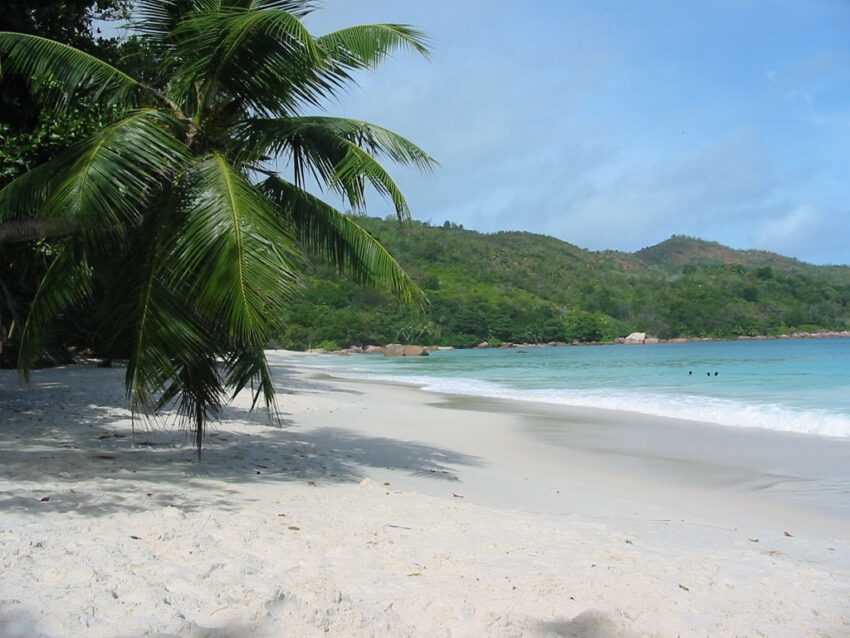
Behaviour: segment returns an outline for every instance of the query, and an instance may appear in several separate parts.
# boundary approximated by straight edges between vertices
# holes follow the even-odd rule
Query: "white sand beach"
[[[276,428],[241,395],[208,435],[202,461],[198,462],[189,438],[166,421],[157,430],[132,424],[123,393],[121,369],[72,367],[34,371],[31,386],[19,386],[14,371],[0,371],[0,635],[8,637],[450,636],[631,638],[638,636],[850,636],[850,516],[807,497],[806,471],[850,462],[850,443],[843,441],[698,427],[625,413],[531,408],[525,404],[444,397],[408,387],[338,380],[289,369],[277,377],[283,422]],[[551,443],[565,418],[575,423],[570,446]]]

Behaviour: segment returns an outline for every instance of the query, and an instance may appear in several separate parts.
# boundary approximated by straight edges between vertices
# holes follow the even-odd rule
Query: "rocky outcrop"
[[[422,346],[412,345],[392,344],[388,344],[383,351],[384,356],[428,356],[428,349]]]
[[[623,341],[624,344],[629,345],[643,345],[647,341],[646,333],[640,332],[633,332],[626,337]]]

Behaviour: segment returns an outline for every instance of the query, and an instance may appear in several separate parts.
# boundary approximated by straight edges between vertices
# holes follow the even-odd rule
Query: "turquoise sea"
[[[817,436],[850,439],[850,339],[829,338],[677,343],[637,346],[582,346],[440,351],[425,357],[385,357],[378,355],[320,355],[299,359],[299,367],[314,367],[338,377],[382,380],[412,384],[434,392],[620,410],[704,422],[729,427],[774,430]]]

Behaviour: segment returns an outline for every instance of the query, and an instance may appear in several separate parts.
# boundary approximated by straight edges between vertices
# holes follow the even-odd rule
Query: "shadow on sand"
[[[0,371],[0,480],[9,486],[0,493],[0,510],[26,509],[30,511],[74,512],[96,516],[118,511],[137,511],[150,508],[152,500],[161,506],[172,506],[187,510],[227,506],[233,491],[228,484],[267,481],[327,484],[361,481],[369,468],[389,468],[437,480],[452,480],[461,466],[478,466],[479,458],[414,442],[384,437],[373,437],[335,426],[300,432],[284,412],[278,427],[271,426],[266,411],[227,406],[221,422],[239,421],[241,426],[231,429],[213,424],[207,431],[202,460],[198,460],[189,435],[165,419],[155,424],[131,420],[121,381],[123,371],[93,369],[34,371],[31,385],[20,386],[11,371]],[[277,368],[275,375],[277,390],[283,401],[287,394],[315,394],[317,403],[329,392],[358,393],[316,380],[292,376]],[[203,482],[209,485],[210,497],[197,504],[185,497],[184,485]],[[91,405],[90,384],[99,384],[98,405]]]

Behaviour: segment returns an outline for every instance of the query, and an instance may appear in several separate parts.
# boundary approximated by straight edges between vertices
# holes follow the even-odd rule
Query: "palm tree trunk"
[[[0,245],[7,243],[17,243],[40,239],[65,236],[73,234],[79,230],[79,223],[73,220],[50,218],[35,218],[31,219],[12,220],[0,223]]]

